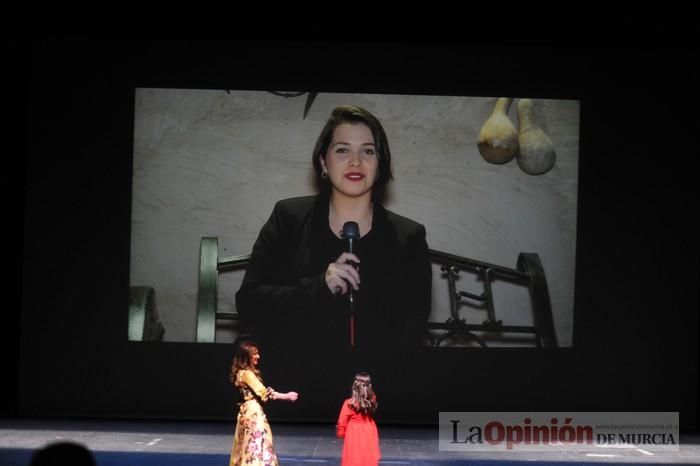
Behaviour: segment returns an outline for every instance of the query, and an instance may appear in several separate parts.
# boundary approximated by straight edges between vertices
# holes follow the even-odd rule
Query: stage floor
[[[70,441],[82,444],[93,452],[98,466],[149,465],[217,465],[224,466],[228,464],[234,428],[234,423],[212,422],[88,420],[31,419],[0,419],[0,466],[27,466],[36,450],[52,442]],[[380,444],[383,457],[379,465],[407,465],[512,464],[524,462],[552,465],[575,464],[700,464],[700,435],[682,435],[679,451],[648,451],[636,448],[598,448],[594,451],[539,451],[499,452],[487,451],[447,452],[438,450],[437,428],[380,426]],[[339,465],[343,441],[334,437],[334,425],[308,425],[273,423],[272,430],[280,465]]]

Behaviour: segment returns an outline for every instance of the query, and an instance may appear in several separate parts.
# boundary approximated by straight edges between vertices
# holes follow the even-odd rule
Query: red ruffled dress
[[[350,406],[351,399],[348,399],[343,402],[336,427],[336,434],[338,438],[344,438],[341,466],[373,466],[377,465],[381,457],[381,453],[379,447],[379,440],[377,427],[372,415],[365,415],[354,411]]]

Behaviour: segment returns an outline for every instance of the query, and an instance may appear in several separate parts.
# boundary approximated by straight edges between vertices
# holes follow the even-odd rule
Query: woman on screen
[[[277,203],[254,244],[250,263],[235,300],[242,320],[254,334],[275,343],[283,339],[294,347],[335,348],[350,348],[376,355],[391,347],[420,347],[430,310],[431,294],[431,272],[425,228],[420,224],[385,209],[382,202],[385,187],[392,178],[391,155],[385,131],[377,118],[365,109],[345,104],[334,109],[316,141],[312,156],[313,164],[320,188],[318,195],[281,200]],[[343,231],[352,221],[359,227],[351,244]]]

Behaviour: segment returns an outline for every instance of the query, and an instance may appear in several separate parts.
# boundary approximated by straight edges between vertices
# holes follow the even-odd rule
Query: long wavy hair
[[[349,405],[351,409],[358,413],[369,415],[373,415],[378,406],[377,399],[373,389],[370,375],[366,372],[360,372],[355,375],[352,387],[352,396]]]
[[[237,346],[234,355],[230,371],[230,379],[233,384],[236,385],[236,376],[239,370],[252,370],[258,378],[262,381],[262,377],[260,372],[252,363],[253,354],[260,352],[257,344],[252,341],[242,341]]]

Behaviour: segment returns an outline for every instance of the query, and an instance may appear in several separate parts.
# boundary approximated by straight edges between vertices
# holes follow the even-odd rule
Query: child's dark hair
[[[352,396],[349,405],[352,410],[359,413],[369,415],[373,415],[377,408],[378,404],[372,385],[371,378],[369,374],[365,372],[358,372],[355,376],[352,388]]]

